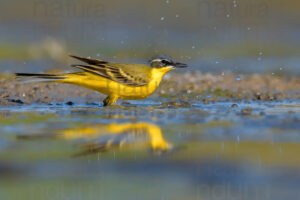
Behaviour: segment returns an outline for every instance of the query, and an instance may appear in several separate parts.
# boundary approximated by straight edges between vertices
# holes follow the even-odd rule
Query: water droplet
[[[219,61],[214,62],[217,64],[219,64]]]
[[[233,0],[233,5],[236,9],[237,5],[237,1],[235,0]]]
[[[179,16],[179,14],[176,14],[176,18],[180,17]]]
[[[240,137],[238,135],[236,139],[237,143],[241,142],[240,141]]]
[[[250,31],[251,29],[251,27],[248,27],[247,30]]]
[[[241,79],[238,75],[236,78],[236,81],[240,81]]]
[[[282,153],[282,147],[280,145],[279,152]]]
[[[169,0],[166,0],[167,5],[169,2]]]
[[[165,18],[166,17],[161,17],[160,19],[162,22]]]
[[[261,165],[261,160],[260,156],[258,156],[257,161],[258,161],[258,165]]]
[[[270,74],[274,75],[276,73],[273,72]]]
[[[226,17],[229,18],[230,16],[230,14],[227,14]]]
[[[192,49],[195,49],[195,46],[192,46]]]
[[[284,70],[282,69],[284,68],[280,67],[280,71]]]

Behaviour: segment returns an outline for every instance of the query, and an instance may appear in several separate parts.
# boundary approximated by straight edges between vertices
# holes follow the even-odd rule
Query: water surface
[[[24,195],[31,199],[114,199],[121,195],[125,199],[270,199],[295,198],[299,195],[300,171],[300,159],[298,155],[300,148],[299,122],[300,118],[300,105],[298,101],[248,103],[240,102],[225,102],[206,104],[163,104],[144,101],[135,104],[121,105],[104,108],[96,105],[78,104],[71,106],[60,105],[50,106],[41,104],[0,108],[0,158],[0,197],[4,199],[23,199]]]

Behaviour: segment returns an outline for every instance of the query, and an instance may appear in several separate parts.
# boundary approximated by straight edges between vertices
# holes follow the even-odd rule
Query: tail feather
[[[16,73],[15,75],[18,81],[23,83],[40,82],[50,82],[52,81],[65,79],[66,77],[62,75],[44,74],[25,73]]]

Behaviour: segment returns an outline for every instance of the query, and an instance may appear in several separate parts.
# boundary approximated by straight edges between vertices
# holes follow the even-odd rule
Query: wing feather
[[[133,64],[113,63],[109,63],[105,61],[86,58],[84,58],[76,56],[71,56],[86,63],[90,65],[73,65],[71,66],[76,67],[92,74],[101,76],[113,81],[127,85],[132,86],[141,86],[146,85],[150,82],[151,68],[150,66],[139,64],[134,64],[134,66],[131,65]]]
[[[108,63],[107,61],[99,60],[100,59],[95,59],[80,57],[81,56],[70,55],[70,57],[71,57],[86,63],[92,65],[104,64]]]

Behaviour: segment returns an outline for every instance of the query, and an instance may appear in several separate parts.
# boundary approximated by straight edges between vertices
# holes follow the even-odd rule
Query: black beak
[[[185,68],[189,66],[186,64],[177,62],[177,63],[174,64],[175,68]]]

